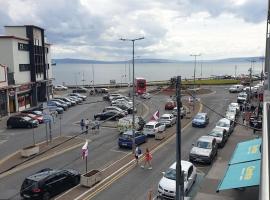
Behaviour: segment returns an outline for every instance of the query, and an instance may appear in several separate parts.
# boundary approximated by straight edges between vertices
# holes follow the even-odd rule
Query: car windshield
[[[128,134],[124,134],[124,132],[121,137],[125,139],[132,139],[132,136]]]
[[[222,127],[229,127],[229,124],[225,122],[221,121],[220,121],[215,125]]]
[[[195,119],[204,120],[204,116],[200,115],[196,115],[195,118]]]
[[[235,108],[231,107],[229,107],[228,110],[228,112],[235,112]]]
[[[196,145],[198,148],[211,149],[211,143],[210,143],[206,141],[198,141]]]
[[[155,127],[152,125],[145,125],[145,128],[152,129]]]
[[[31,119],[31,118],[26,116],[21,118],[25,119],[23,120],[30,121]]]
[[[223,136],[222,132],[216,130],[212,130],[209,134],[211,136],[218,137],[222,137]]]
[[[246,98],[247,95],[245,94],[240,94],[239,97]]]
[[[170,168],[165,172],[164,177],[165,177],[172,180],[176,180],[176,170],[174,169]]]

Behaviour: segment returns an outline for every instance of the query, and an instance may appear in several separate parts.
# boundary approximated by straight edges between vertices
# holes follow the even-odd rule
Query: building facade
[[[8,114],[8,89],[7,72],[7,67],[3,65],[0,64],[0,116],[4,116]]]
[[[52,93],[52,71],[51,67],[50,44],[45,42],[44,29],[36,26],[27,25],[25,26],[5,26],[5,35],[0,37],[0,63],[6,67],[8,86],[7,96],[8,102],[8,113],[18,112],[37,105],[41,102],[47,101]]]

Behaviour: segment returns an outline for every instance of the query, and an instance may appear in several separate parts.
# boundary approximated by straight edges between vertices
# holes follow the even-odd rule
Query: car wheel
[[[29,124],[28,123],[27,128],[33,128],[33,126]]]
[[[13,127],[9,124],[8,126],[7,124],[7,128],[10,129]]]
[[[50,194],[47,192],[43,194],[42,199],[43,200],[49,200],[50,198]]]

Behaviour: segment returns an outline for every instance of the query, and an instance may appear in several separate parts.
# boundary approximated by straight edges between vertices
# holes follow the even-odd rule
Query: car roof
[[[218,131],[223,132],[224,130],[225,129],[220,127],[216,127],[211,130],[213,131]]]
[[[197,141],[201,141],[212,142],[213,138],[212,136],[201,136],[200,139],[199,137]]]
[[[28,177],[26,178],[34,181],[39,181],[44,179],[51,175],[58,173],[64,170],[45,170],[47,171],[42,171],[35,174],[31,175]]]
[[[154,125],[158,123],[157,121],[150,121],[145,125]]]
[[[230,120],[226,118],[223,118],[218,121],[219,122],[223,122],[230,123]]]
[[[190,167],[190,166],[194,165],[192,163],[187,161],[181,160],[181,166],[183,171],[187,172]],[[175,169],[176,169],[176,162],[175,162],[168,168]]]
[[[170,114],[164,114],[160,117],[170,117],[172,115]]]
[[[231,103],[230,104],[230,105],[235,106],[239,106],[239,104],[234,102],[233,102]]]

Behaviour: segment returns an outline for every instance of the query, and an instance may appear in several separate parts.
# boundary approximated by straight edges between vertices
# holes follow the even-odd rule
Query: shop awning
[[[238,143],[238,144],[229,163],[227,170],[224,176],[217,189],[217,193],[221,190],[240,188],[255,186],[260,185],[260,179],[261,157],[261,153],[260,148],[262,140],[260,139],[251,140],[244,142]]]
[[[261,160],[256,160],[258,161],[254,161],[248,162],[235,164],[233,165],[229,165],[223,180],[222,181],[219,185],[217,191],[229,189],[240,188],[247,187],[256,186],[260,184],[260,176]]]
[[[255,139],[244,142],[238,143],[238,144],[229,163],[229,165],[243,162],[252,161],[261,159],[261,154],[260,147],[262,141],[260,137],[259,139]]]

